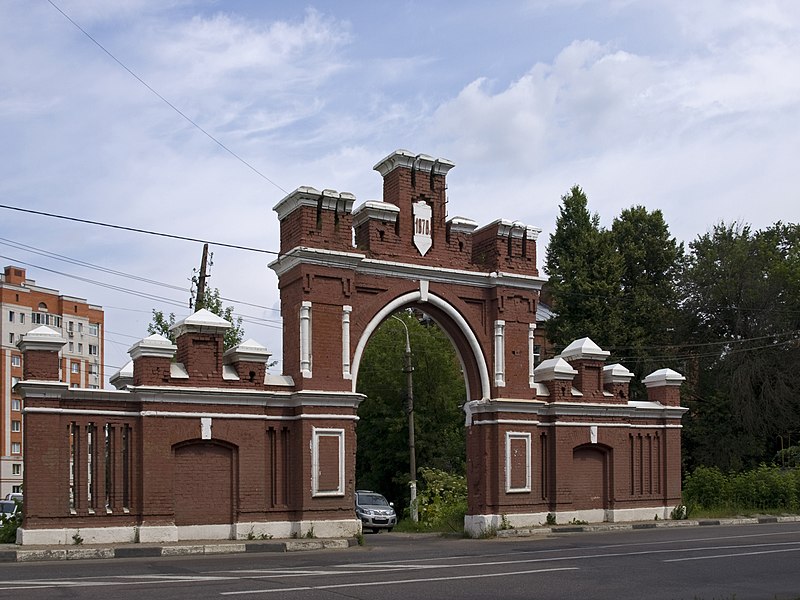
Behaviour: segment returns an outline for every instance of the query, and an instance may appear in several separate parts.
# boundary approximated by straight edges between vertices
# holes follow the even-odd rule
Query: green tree
[[[357,487],[377,490],[396,502],[401,509],[408,504],[409,460],[406,379],[404,370],[405,332],[402,324],[389,317],[373,334],[365,350],[359,371],[357,390],[367,396],[359,410],[356,480]],[[413,357],[413,370],[416,461],[419,468],[434,468],[461,475],[465,473],[465,446],[464,415],[461,408],[466,398],[466,389],[459,361],[448,337],[435,323],[420,313],[403,312],[397,315],[408,327]]]
[[[624,210],[612,223],[611,234],[615,251],[622,260],[621,288],[624,326],[619,329],[615,347],[608,348],[637,375],[637,381],[655,369],[664,367],[674,352],[670,346],[675,340],[679,300],[678,283],[684,261],[684,248],[672,236],[660,210],[649,212],[642,206],[635,206]]]
[[[687,266],[682,281],[682,338],[693,341],[694,349],[688,361],[689,386],[685,402],[690,409],[690,418],[686,420],[685,447],[689,463],[716,466],[726,470],[752,467],[764,460],[769,460],[780,447],[780,440],[800,431],[800,385],[796,375],[800,367],[800,299],[800,226],[778,224],[754,233],[747,225],[722,223],[691,243]]]
[[[235,317],[233,307],[223,305],[218,288],[210,289],[206,288],[204,296],[204,308],[231,323],[232,327],[226,330],[224,338],[224,349],[227,350],[240,344],[244,339],[245,333],[242,324],[242,317]],[[153,309],[153,318],[147,329],[149,334],[159,334],[175,342],[174,336],[171,329],[175,322],[175,314],[170,312],[167,316],[163,311]]]
[[[587,207],[588,201],[580,186],[573,186],[568,195],[563,196],[555,231],[550,238],[546,253],[545,270],[548,276],[547,291],[555,314],[545,325],[547,334],[558,350],[575,340],[587,336],[602,347],[616,344],[622,324],[620,311],[622,290],[623,260],[614,250],[613,238],[600,227],[598,215],[590,215]]]

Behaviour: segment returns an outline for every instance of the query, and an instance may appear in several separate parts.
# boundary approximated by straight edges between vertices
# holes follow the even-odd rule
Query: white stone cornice
[[[248,339],[237,346],[226,351],[223,355],[223,360],[226,364],[230,364],[243,361],[259,363],[266,363],[272,354],[262,345],[252,339]]]
[[[480,232],[493,227],[497,226],[497,236],[503,238],[510,237],[518,239],[522,239],[524,233],[527,240],[536,241],[542,230],[537,227],[527,225],[518,221],[511,221],[504,219],[498,219],[490,223],[479,228],[475,232],[476,234]]]
[[[23,380],[14,386],[14,391],[18,393],[23,399],[30,398],[61,398],[69,391],[69,387],[68,383],[50,381],[32,380]]]
[[[350,213],[356,197],[348,192],[339,192],[328,189],[321,191],[309,186],[302,186],[297,188],[282,199],[272,209],[278,213],[278,219],[282,220],[301,206],[316,208],[320,206],[325,210],[336,210],[340,208],[344,214]]]
[[[500,286],[529,290],[540,290],[547,279],[543,277],[506,272],[493,272],[489,273],[380,260],[366,258],[365,254],[334,251],[304,247],[296,247],[269,264],[279,277],[300,264],[306,264],[353,270],[360,274],[393,277],[410,280],[425,280],[433,282],[449,284],[461,284],[474,287],[489,288]]]
[[[584,337],[574,341],[567,346],[560,354],[562,358],[568,361],[579,360],[597,360],[604,361],[610,355],[610,351],[604,351],[588,337]]]
[[[17,342],[17,347],[23,352],[31,350],[58,352],[67,342],[59,332],[44,325],[42,325],[29,331],[22,336],[21,340]]]
[[[664,406],[657,403],[643,402],[619,404],[586,403],[568,402],[550,402],[538,400],[516,399],[493,399],[489,401],[472,401],[465,404],[464,409],[469,417],[480,414],[513,413],[535,416],[536,420],[543,419],[557,419],[563,417],[578,417],[596,420],[611,419],[665,419],[669,420],[680,419],[688,409],[681,407]],[[619,423],[621,427],[629,426],[624,423]]]
[[[647,388],[651,388],[667,386],[680,386],[686,378],[678,372],[668,368],[664,368],[653,372],[644,378],[642,381]]]
[[[472,234],[478,226],[476,221],[463,217],[455,216],[447,221],[451,233],[457,233]]]
[[[555,357],[542,361],[534,370],[534,374],[536,382],[542,382],[554,380],[562,380],[571,381],[578,372],[566,361],[560,357]]]
[[[153,334],[139,341],[129,348],[128,352],[132,359],[137,359],[144,356],[149,357],[169,358],[170,360],[174,355],[178,347],[165,337],[159,334]]]
[[[393,204],[380,201],[368,201],[356,208],[353,212],[353,227],[357,228],[365,222],[373,219],[386,222],[395,223],[400,213],[400,208]]]
[[[399,149],[390,154],[376,164],[373,168],[377,171],[384,177],[396,168],[402,167],[428,173],[432,172],[437,175],[445,175],[456,165],[451,160],[441,158],[437,159],[431,156],[423,154],[414,154],[407,150]]]

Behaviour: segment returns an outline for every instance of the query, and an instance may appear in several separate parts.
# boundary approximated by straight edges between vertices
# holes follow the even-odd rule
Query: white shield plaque
[[[426,202],[421,201],[413,203],[414,231],[413,241],[415,246],[423,257],[432,246],[432,209]]]

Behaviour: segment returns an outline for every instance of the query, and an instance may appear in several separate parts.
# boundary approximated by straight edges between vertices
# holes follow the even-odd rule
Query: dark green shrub
[[[700,466],[692,473],[685,478],[683,489],[685,504],[705,508],[709,508],[723,506],[728,497],[728,477],[715,467],[704,467]]]
[[[467,484],[464,476],[450,474],[443,470],[427,468],[423,468],[419,470],[422,481],[421,489],[417,497],[418,510],[420,525],[430,529],[458,531],[463,531],[465,514],[467,509]]]

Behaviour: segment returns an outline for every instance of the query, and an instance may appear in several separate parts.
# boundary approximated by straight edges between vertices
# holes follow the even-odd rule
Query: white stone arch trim
[[[438,308],[450,317],[465,337],[473,354],[477,365],[481,390],[481,400],[490,400],[490,383],[489,374],[483,352],[477,339],[464,317],[451,305],[443,299],[428,292],[425,297],[425,301]],[[376,313],[367,325],[358,342],[352,363],[352,391],[355,392],[360,365],[360,361],[368,341],[371,336],[380,323],[403,306],[423,301],[421,291],[413,291],[405,294],[393,300]]]

